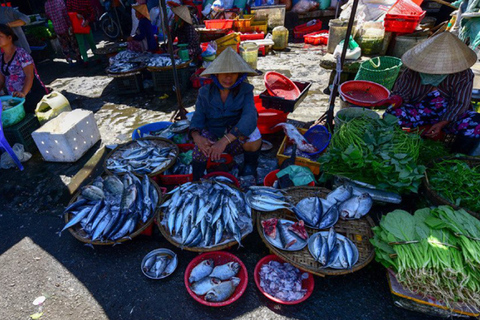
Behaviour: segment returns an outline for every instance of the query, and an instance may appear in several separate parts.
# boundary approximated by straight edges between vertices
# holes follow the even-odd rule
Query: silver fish
[[[157,258],[154,267],[153,267],[155,275],[157,278],[161,276],[167,267],[169,260],[170,259],[166,256],[162,256],[164,255],[160,256],[157,256]]]
[[[205,296],[205,300],[211,302],[219,302],[227,300],[234,292],[236,288],[239,284],[241,279],[233,277],[230,281],[228,281],[222,282],[222,283],[214,287],[207,292]]]
[[[356,218],[356,219],[360,218],[369,212],[373,204],[372,198],[366,193],[359,196],[354,196],[344,202],[340,204],[339,209],[340,215],[343,219],[347,218],[351,219]]]
[[[318,225],[318,229],[323,229],[331,227],[338,221],[339,217],[339,212],[337,204],[334,204],[324,213]]]
[[[213,259],[208,259],[203,261],[193,268],[189,276],[189,282],[192,283],[200,280],[208,276],[212,273],[214,266],[214,264]]]
[[[103,190],[97,187],[92,185],[88,185],[82,189],[81,195],[85,198],[92,201],[96,201],[101,200],[105,198],[105,194],[104,194]]]
[[[322,234],[317,234],[313,241],[313,250],[312,254],[315,261],[318,261],[320,254],[323,242],[323,237],[320,235]]]
[[[347,200],[348,199],[352,196],[352,187],[348,186],[343,186],[343,185],[328,194],[326,198],[329,202],[334,203],[340,203]]]
[[[289,232],[287,228],[283,223],[279,222],[277,224],[277,229],[278,229],[281,242],[284,249],[288,249],[290,246],[294,245],[297,241],[297,239]]]
[[[221,280],[225,280],[229,279],[233,277],[238,273],[240,269],[240,265],[236,262],[230,262],[223,265],[217,266],[213,269],[212,273],[209,276],[213,278],[217,278]]]
[[[193,283],[190,287],[193,292],[198,295],[204,295],[214,287],[222,282],[218,279],[209,277],[205,277],[205,278],[199,281]]]
[[[320,220],[322,216],[323,212],[323,208],[319,198],[317,197],[309,197],[301,200],[297,204],[294,208],[294,212],[299,220],[303,220],[307,225],[312,227],[316,227]]]

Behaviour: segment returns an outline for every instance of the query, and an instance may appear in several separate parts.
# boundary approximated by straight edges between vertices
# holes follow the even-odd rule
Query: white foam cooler
[[[93,112],[76,108],[75,110],[62,113],[32,133],[32,136],[45,161],[58,162],[74,162],[81,158],[100,138],[100,134],[94,116]]]

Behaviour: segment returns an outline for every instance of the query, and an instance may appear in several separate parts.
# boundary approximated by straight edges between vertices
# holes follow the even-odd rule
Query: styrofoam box
[[[76,109],[72,111],[62,113],[32,133],[32,136],[45,161],[58,162],[74,162],[81,158],[100,138],[100,134],[95,120],[93,112],[80,109]]]

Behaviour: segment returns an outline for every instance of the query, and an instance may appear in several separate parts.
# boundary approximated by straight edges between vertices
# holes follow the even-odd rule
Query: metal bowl
[[[141,265],[141,269],[143,274],[148,278],[157,280],[162,279],[167,277],[173,273],[177,267],[178,263],[178,259],[176,254],[172,251],[164,248],[159,248],[161,249],[156,249],[148,253],[143,259]],[[170,261],[165,270],[159,277],[156,277],[154,273],[149,272],[145,267],[145,264],[148,259],[153,256],[158,256],[163,255],[170,257]]]

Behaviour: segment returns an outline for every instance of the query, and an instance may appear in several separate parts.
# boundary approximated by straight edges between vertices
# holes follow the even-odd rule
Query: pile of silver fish
[[[110,73],[123,73],[131,71],[136,70],[142,67],[142,63],[123,62],[120,62],[113,64],[106,69]]]
[[[326,200],[318,197],[310,197],[300,200],[294,208],[294,212],[299,220],[303,220],[307,226],[318,229],[323,229],[328,228],[332,226],[337,222],[339,217],[339,213],[337,205],[333,204],[334,205],[329,204]]]
[[[336,189],[327,195],[326,202],[323,203],[331,203],[331,206],[337,206],[341,219],[358,219],[366,215],[370,210],[373,204],[373,200],[371,196],[367,193],[363,193],[359,195],[355,195],[351,186],[341,186]]]
[[[292,210],[292,205],[288,201],[288,199],[283,190],[270,187],[251,186],[246,194],[246,201],[250,208],[260,211],[268,212],[283,209]]]
[[[309,248],[311,254],[316,261],[321,264],[323,268],[333,267],[337,269],[351,269],[356,262],[358,258],[357,250],[352,242],[345,238],[338,237],[332,226],[327,236],[324,236],[319,232],[311,236]]]
[[[259,276],[260,274],[260,285],[265,292],[276,298],[286,302],[299,300],[303,298],[307,292],[307,290],[302,288],[302,281],[309,277],[308,273],[303,273],[298,269],[288,263],[281,263],[277,261],[270,261],[270,262],[261,266]]]
[[[176,160],[174,165],[163,173],[166,175],[184,175],[191,174],[193,173],[193,169],[191,163],[193,151],[194,150],[190,150],[185,152],[181,152]]]
[[[164,215],[162,223],[172,236],[174,240],[183,246],[194,247],[210,247],[227,243],[234,239],[241,247],[241,237],[253,231],[253,227],[250,208],[246,205],[243,193],[237,189],[223,183],[209,180],[203,180],[199,183],[186,183],[169,192],[171,198],[162,204]]]
[[[160,67],[171,66],[172,62],[169,56],[165,56],[156,54],[151,56],[147,63],[148,66],[153,67]],[[182,64],[184,62],[180,59],[176,59],[175,62],[176,65]]]
[[[240,269],[240,264],[236,262],[231,262],[221,265],[215,266],[213,259],[208,259],[203,261],[193,268],[189,276],[190,288],[196,295],[200,296],[204,295],[204,299],[209,302],[221,302],[226,300],[231,297],[240,282],[240,278],[236,277]]]
[[[127,145],[126,147],[119,149],[106,161],[106,165],[107,169],[114,173],[118,173],[133,172],[141,175],[155,173],[163,169],[176,159],[177,155],[174,148],[170,147],[159,147],[154,141],[156,140],[135,140],[135,142]]]
[[[92,241],[115,241],[127,237],[134,232],[139,221],[146,222],[152,217],[159,202],[159,194],[146,175],[141,179],[129,173],[123,176],[122,180],[114,175],[108,176],[104,178],[98,177],[92,184],[83,188],[80,195],[77,200],[66,208],[65,214],[69,213],[73,216],[60,232],[79,224]]]
[[[172,273],[176,266],[177,262],[177,257],[175,254],[173,257],[167,254],[152,254],[145,262],[142,268],[145,273],[151,277],[158,279],[168,275]]]
[[[2,106],[2,110],[4,111],[14,107],[20,103],[18,101],[13,99],[8,99],[10,100],[5,100],[1,101]]]
[[[368,193],[373,200],[386,203],[392,203],[397,204],[401,203],[402,199],[401,195],[397,193],[376,189],[376,187],[372,185],[360,181],[354,180],[348,179],[350,178],[335,176],[334,183],[339,186],[341,185],[350,186],[352,189],[354,195],[360,195],[366,193]]]

